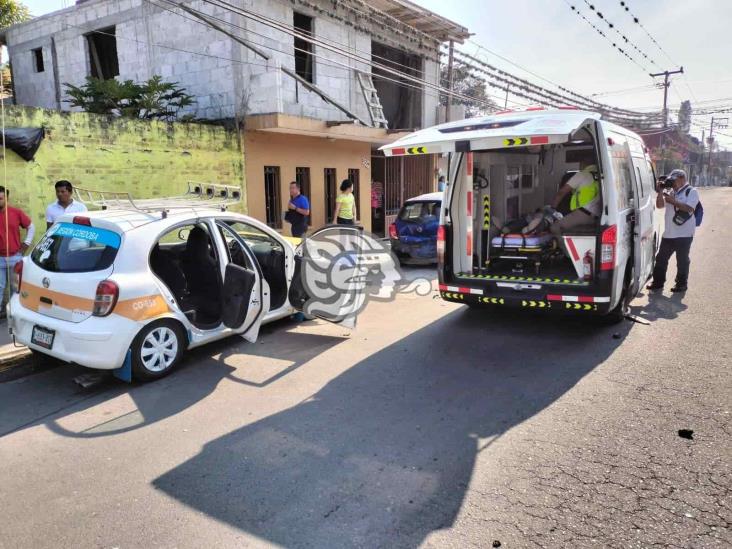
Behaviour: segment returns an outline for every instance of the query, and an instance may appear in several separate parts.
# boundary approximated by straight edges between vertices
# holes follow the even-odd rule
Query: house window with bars
[[[337,189],[336,168],[324,168],[324,178],[326,218],[326,223],[334,223],[333,214],[335,210],[335,203],[337,195]]]
[[[266,221],[267,225],[278,230],[282,228],[282,215],[280,195],[280,166],[264,166],[264,173],[265,197]]]

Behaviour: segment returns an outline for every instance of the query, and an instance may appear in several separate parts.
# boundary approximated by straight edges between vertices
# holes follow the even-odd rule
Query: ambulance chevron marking
[[[522,146],[528,144],[529,140],[530,139],[522,137],[520,138],[510,138],[504,139],[503,143],[505,147],[518,146]]]

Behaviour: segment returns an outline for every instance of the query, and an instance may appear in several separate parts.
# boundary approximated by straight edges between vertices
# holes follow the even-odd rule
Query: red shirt
[[[21,209],[10,207],[0,210],[0,256],[7,257],[13,256],[20,252],[21,247],[20,230],[21,227],[27,229],[32,223],[31,219]],[[10,235],[6,235],[6,218],[7,220],[7,231]]]

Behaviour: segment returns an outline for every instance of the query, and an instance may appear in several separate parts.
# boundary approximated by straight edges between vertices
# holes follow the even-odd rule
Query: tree
[[[78,107],[87,112],[99,114],[113,115],[130,118],[173,120],[177,118],[181,110],[193,104],[196,100],[175,83],[163,82],[161,76],[154,76],[146,82],[138,84],[131,80],[119,81],[115,79],[103,80],[89,76],[83,86],[75,86],[65,82],[66,92],[70,99],[64,100],[74,107]]]
[[[0,0],[0,28],[4,28],[16,24],[29,20],[32,17],[27,7],[21,3],[14,0]]]
[[[497,109],[496,104],[489,98],[486,88],[486,82],[478,76],[474,75],[466,65],[457,61],[453,66],[453,91],[474,99],[470,100],[454,97],[452,103],[466,106],[466,117],[472,117],[484,115],[492,111]],[[445,64],[441,69],[441,79],[442,87],[449,88],[448,68]],[[447,95],[441,95],[441,105],[447,105]]]
[[[691,127],[691,121],[692,111],[691,102],[688,100],[682,102],[680,108],[678,116],[678,120],[679,128],[680,132],[684,134],[689,134]]]

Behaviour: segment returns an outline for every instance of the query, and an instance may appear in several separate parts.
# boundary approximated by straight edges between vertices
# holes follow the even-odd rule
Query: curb
[[[32,354],[30,350],[26,347],[13,348],[8,351],[0,352],[0,382],[11,381],[32,372],[28,368],[21,368],[24,366],[30,366]]]

